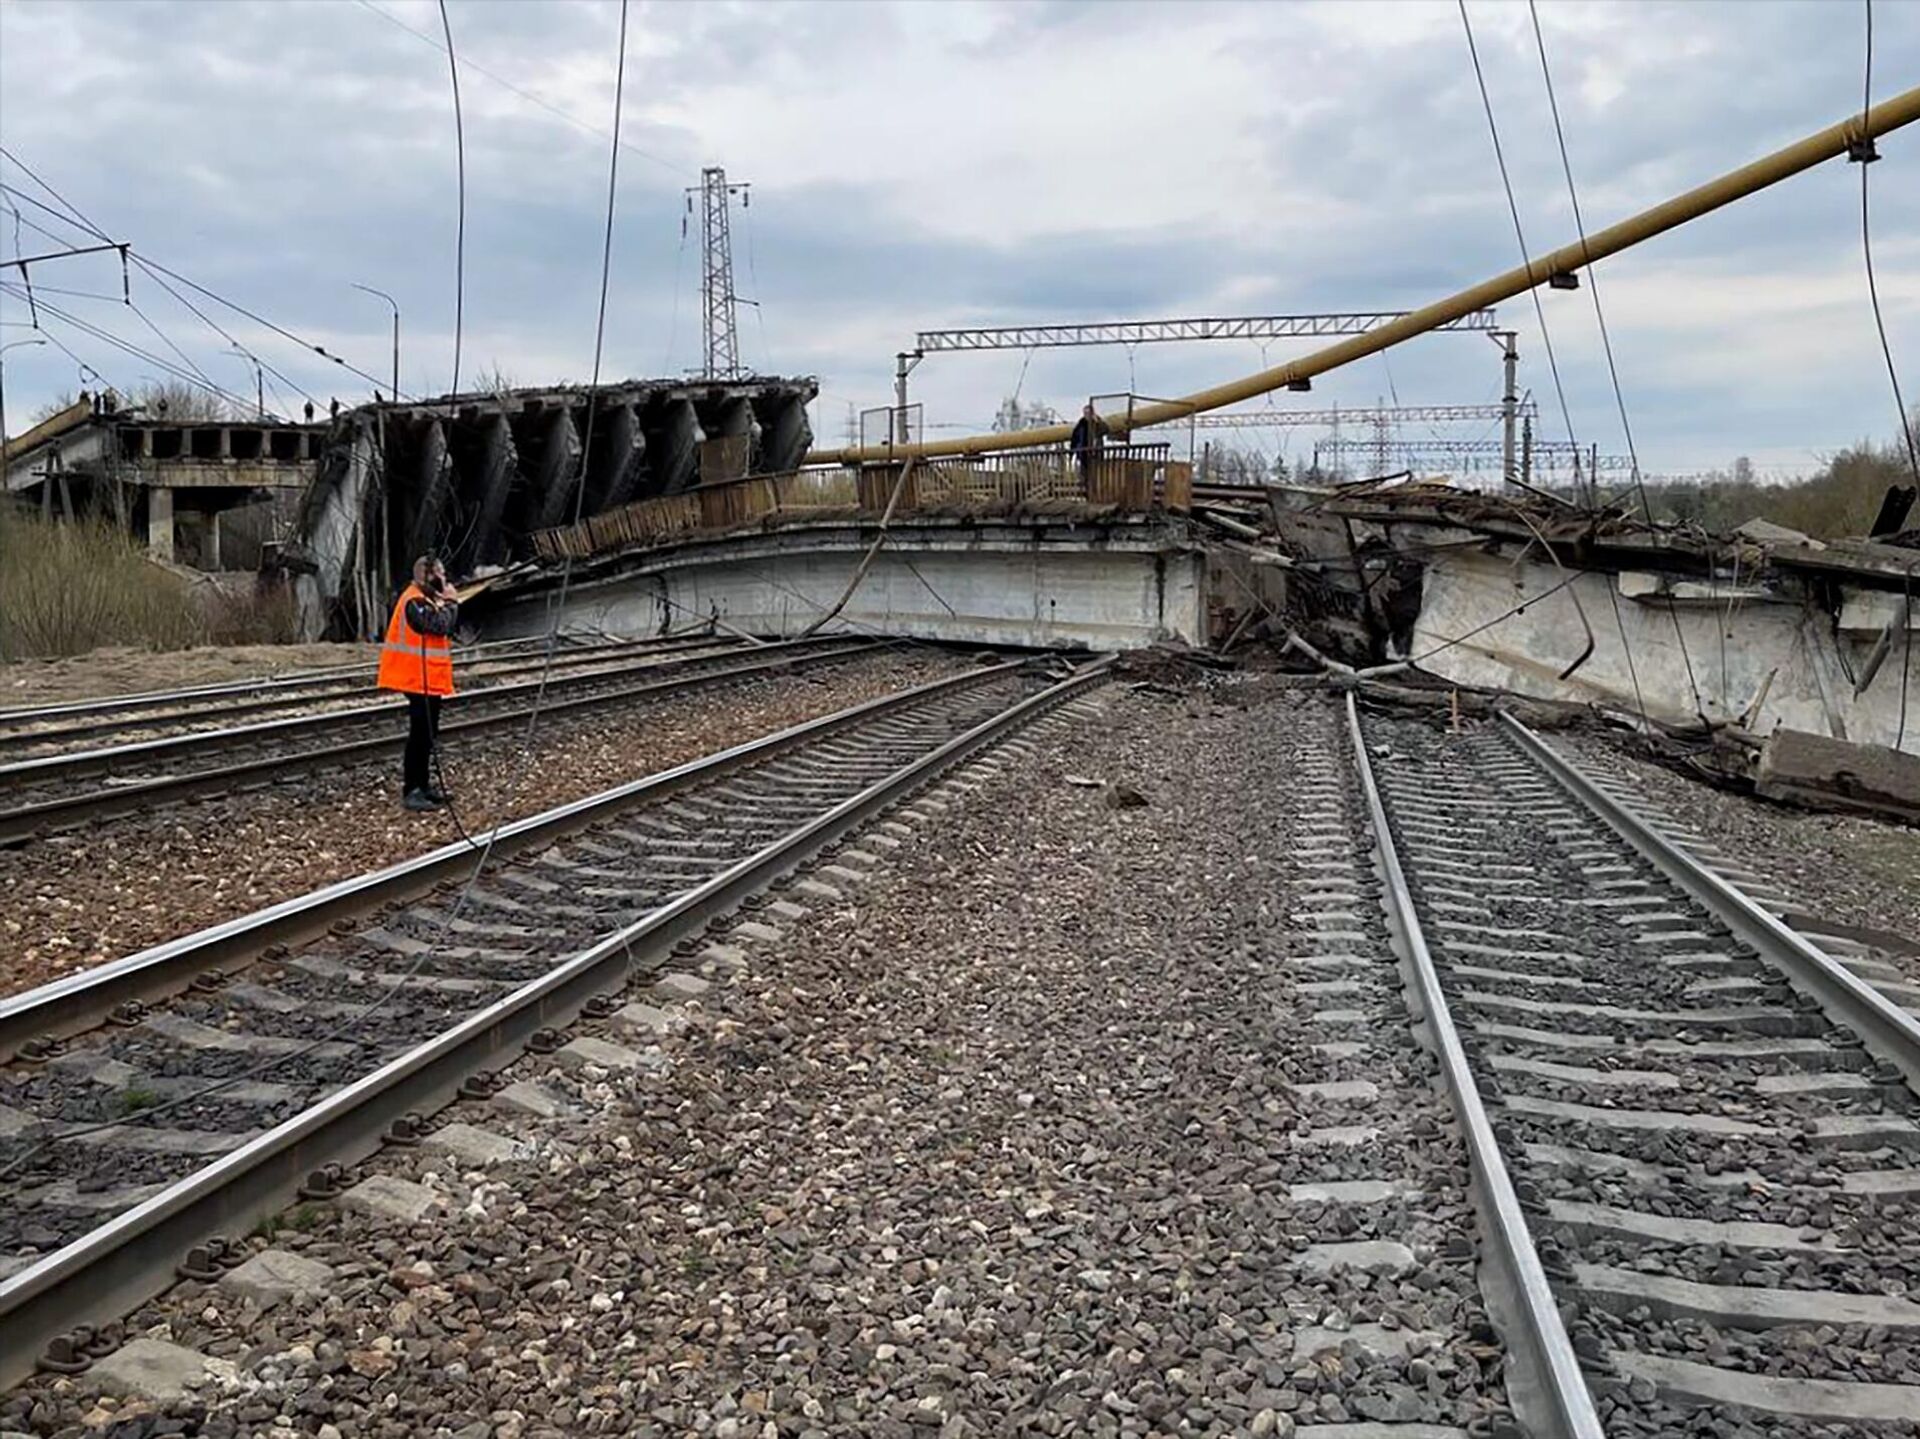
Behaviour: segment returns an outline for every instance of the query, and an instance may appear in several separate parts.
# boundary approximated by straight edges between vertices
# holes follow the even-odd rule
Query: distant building
[[[264,544],[280,538],[311,479],[327,426],[273,422],[165,419],[127,408],[110,389],[97,396],[83,394],[77,402],[4,444],[4,490],[9,497],[52,517],[106,516],[144,541],[155,558],[209,571],[257,569]]]

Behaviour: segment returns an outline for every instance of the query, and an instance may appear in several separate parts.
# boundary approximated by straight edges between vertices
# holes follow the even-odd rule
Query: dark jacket
[[[458,604],[449,604],[437,607],[422,599],[409,600],[406,609],[406,620],[411,627],[422,634],[446,637],[454,633],[458,617]]]
[[[1105,422],[1097,417],[1091,422],[1083,415],[1076,423],[1070,436],[1070,449],[1077,454],[1097,453],[1102,449],[1105,437],[1108,431]]]

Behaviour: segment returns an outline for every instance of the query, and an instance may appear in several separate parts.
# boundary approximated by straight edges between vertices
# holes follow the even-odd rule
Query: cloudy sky
[[[753,187],[734,232],[743,356],[755,369],[820,377],[816,430],[837,442],[850,408],[888,403],[893,357],[920,328],[1413,306],[1510,267],[1520,258],[1453,0],[1362,3],[652,3],[632,3],[605,374],[677,375],[700,363],[698,230],[683,242],[684,188],[713,162]],[[391,291],[403,309],[403,390],[439,394],[452,380],[456,190],[453,120],[438,6],[419,0],[0,0],[0,142],[112,238],[380,377],[388,372],[388,310],[354,283]],[[1605,263],[1600,285],[1643,464],[1681,474],[1747,456],[1785,474],[1895,421],[1862,277],[1858,169],[1836,161]],[[494,366],[520,384],[585,379],[591,369],[619,14],[615,0],[449,0],[465,105],[468,191],[463,377]],[[1861,102],[1864,16],[1856,3],[1540,3],[1582,209],[1595,228],[1835,121]],[[124,388],[162,370],[77,326],[80,320],[235,392],[252,393],[252,365],[137,268],[125,306],[119,261],[109,255],[33,267],[51,343],[7,352],[6,401],[11,424],[92,370]],[[983,427],[1007,393],[1069,409],[1090,392],[1174,395],[1302,353],[1312,342],[1271,341],[934,356],[914,376],[930,424]],[[1470,10],[1531,249],[1575,237],[1526,7],[1474,0]],[[1499,394],[1498,352],[1484,337],[1433,335],[1325,378],[1297,405],[1487,402]],[[1887,138],[1872,174],[1880,291],[1910,399],[1920,398],[1920,127]],[[1543,297],[1578,438],[1624,449],[1587,291]],[[240,314],[186,291],[218,325],[282,372],[281,405],[365,398],[371,386]],[[1882,0],[1875,12],[1875,98],[1920,83],[1920,4]],[[82,229],[8,193],[0,256],[31,255],[87,240]],[[1524,379],[1564,437],[1531,304],[1501,308],[1521,336]],[[0,343],[34,338],[22,300],[0,293]],[[0,183],[59,209],[13,162],[0,162]]]

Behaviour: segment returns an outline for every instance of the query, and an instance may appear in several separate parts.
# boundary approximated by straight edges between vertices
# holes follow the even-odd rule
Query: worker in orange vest
[[[442,699],[454,693],[450,637],[457,622],[458,604],[441,562],[429,554],[414,561],[412,581],[398,597],[390,617],[379,662],[377,687],[406,693],[409,712],[409,729],[403,768],[403,806],[410,811],[430,811],[444,806],[451,798],[431,777],[430,770]]]

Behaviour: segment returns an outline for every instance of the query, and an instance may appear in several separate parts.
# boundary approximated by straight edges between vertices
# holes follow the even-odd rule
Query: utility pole
[[[229,348],[228,352],[244,359],[253,367],[256,378],[256,402],[257,420],[265,421],[263,373],[261,364],[252,353],[237,345]]]
[[[924,356],[918,350],[910,352],[899,352],[896,356],[896,377],[895,381],[896,401],[894,430],[895,442],[904,445],[910,441],[908,430],[908,376]]]
[[[743,374],[739,360],[735,296],[732,277],[730,231],[730,206],[733,195],[741,196],[743,208],[750,204],[749,183],[728,184],[723,167],[713,166],[702,168],[700,186],[687,188],[689,216],[696,192],[700,196],[704,255],[703,282],[705,360],[704,377],[730,379]]]
[[[1504,384],[1502,404],[1503,439],[1502,462],[1503,483],[1510,488],[1517,480],[1515,446],[1518,403],[1517,386],[1517,334],[1512,331],[1503,331],[1490,336],[1501,346],[1503,353]]]

